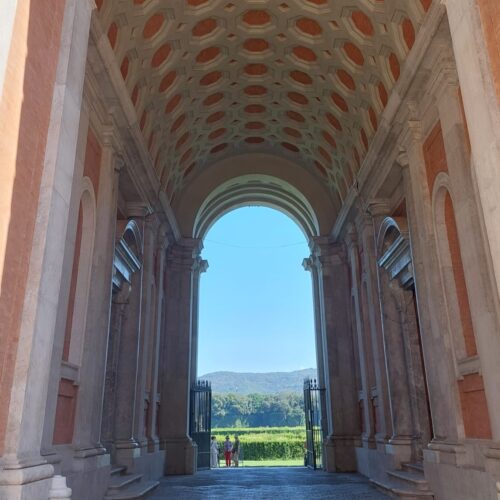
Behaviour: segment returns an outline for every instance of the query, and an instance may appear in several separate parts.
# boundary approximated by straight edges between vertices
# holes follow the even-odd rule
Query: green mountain
[[[241,373],[225,371],[219,371],[203,375],[198,379],[211,381],[213,393],[232,393],[245,395],[254,393],[269,394],[284,392],[298,392],[302,393],[304,379],[308,377],[311,378],[316,378],[316,370],[311,368],[287,372],[253,373]]]

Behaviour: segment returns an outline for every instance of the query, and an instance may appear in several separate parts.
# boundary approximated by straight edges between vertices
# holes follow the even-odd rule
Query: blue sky
[[[209,270],[201,276],[200,291],[198,372],[200,376],[214,371],[258,372],[279,371],[316,367],[311,277],[302,267],[302,260],[310,254],[306,238],[295,222],[285,215],[273,209],[262,207],[246,207],[232,211],[217,221],[206,236],[202,256],[209,261]]]

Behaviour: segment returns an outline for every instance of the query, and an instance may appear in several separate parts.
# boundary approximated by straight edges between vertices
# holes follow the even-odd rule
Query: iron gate
[[[212,391],[210,382],[201,380],[193,384],[191,389],[190,406],[190,435],[193,440],[198,445],[197,468],[202,469],[210,468],[211,421],[211,409]]]
[[[325,389],[320,387],[315,379],[304,379],[304,403],[306,430],[306,445],[305,466],[315,469],[321,469],[323,466],[323,437],[321,416],[322,398],[324,398]]]

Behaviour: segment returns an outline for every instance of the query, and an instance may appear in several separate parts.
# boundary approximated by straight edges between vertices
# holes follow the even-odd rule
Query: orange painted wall
[[[3,174],[12,174],[7,186],[4,182],[0,188],[11,201],[10,219],[1,221],[7,228],[0,301],[0,322],[2,333],[0,345],[0,456],[3,452],[7,418],[16,355],[29,265],[50,116],[65,2],[58,0],[31,1],[19,0],[17,8],[6,73],[5,83],[0,104],[0,146]]]
[[[458,235],[453,205],[451,197],[447,192],[445,199],[445,221],[453,271],[455,280],[455,284],[460,313],[466,352],[467,356],[473,356],[477,354],[477,349],[475,340],[469,301],[466,285]]]
[[[78,389],[71,380],[62,378],[60,382],[56,410],[56,424],[54,432],[53,441],[54,444],[67,444],[72,442],[73,436],[75,416],[77,391]]]
[[[485,36],[486,43],[488,50],[492,73],[497,94],[500,101],[500,2],[497,0],[476,0],[479,6],[480,14]]]
[[[438,122],[429,134],[424,143],[423,148],[429,192],[432,193],[433,188],[436,177],[441,172],[447,172],[448,170],[444,143],[440,121]]]
[[[81,248],[82,234],[83,216],[81,202],[78,217],[78,223],[75,244],[70,288],[69,293],[68,305],[65,331],[63,352],[62,359],[66,362],[69,358],[72,326],[75,302],[76,291]]]
[[[491,429],[483,381],[482,377],[478,374],[470,374],[465,376],[459,382],[459,390],[466,438],[491,439]]]

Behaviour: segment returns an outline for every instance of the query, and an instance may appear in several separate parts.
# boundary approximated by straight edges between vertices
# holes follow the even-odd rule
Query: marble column
[[[207,271],[208,267],[208,261],[198,258],[196,259],[193,271],[193,290],[192,323],[191,359],[191,372],[190,377],[192,382],[196,381],[198,376],[197,372],[198,358],[198,329],[199,307],[199,300],[195,300],[195,298],[199,297],[199,289],[201,274]]]
[[[156,244],[155,275],[155,299],[151,341],[149,356],[147,367],[149,371],[149,382],[148,386],[149,398],[149,406],[147,426],[149,432],[147,436],[148,442],[148,451],[153,452],[158,451],[160,442],[157,433],[157,420],[159,417],[157,409],[159,403],[158,384],[160,368],[160,340],[163,323],[164,287],[164,281],[166,254],[168,246],[168,241],[163,226],[159,227]]]
[[[321,288],[320,265],[313,253],[311,257],[304,259],[302,264],[305,270],[310,272],[312,284],[314,315],[315,335],[316,357],[317,380],[319,388],[325,391],[325,398],[321,398],[321,427],[324,439],[330,435],[333,429],[333,420],[331,410],[331,405],[326,403],[331,402],[330,391],[330,385],[328,382],[328,375],[325,370],[325,356],[327,355],[326,346],[324,341],[325,337],[324,331],[325,327],[323,308],[320,291]],[[312,252],[315,250],[315,244],[313,240],[310,244]]]
[[[193,307],[197,307],[198,297],[193,295],[194,287],[195,270],[198,265],[202,244],[200,239],[183,239],[168,247],[166,273],[166,324],[162,333],[161,378],[160,438],[162,447],[166,450],[166,474],[193,474],[196,470],[197,447],[189,436],[189,407],[192,367],[192,331]]]
[[[390,402],[392,434],[386,449],[390,454],[394,455],[399,463],[410,461],[413,431],[412,420],[412,411],[410,401],[410,383],[407,370],[408,360],[406,356],[403,332],[403,311],[404,303],[402,291],[397,280],[391,280],[386,270],[380,269],[379,274],[380,297],[385,357]]]
[[[47,464],[40,454],[43,435],[44,419],[40,417],[45,412],[50,374],[50,361],[53,348],[64,252],[66,243],[66,234],[76,152],[91,10],[90,2],[68,0],[65,5],[62,35],[46,149],[30,264],[11,393],[4,450],[0,465],[0,498],[17,499],[25,498],[46,500],[54,467]]]
[[[140,327],[138,349],[138,357],[137,380],[135,402],[134,435],[142,449],[146,448],[147,444],[147,437],[145,432],[146,418],[145,414],[146,404],[146,390],[148,375],[151,344],[151,340],[154,335],[154,306],[153,306],[155,282],[154,275],[155,270],[154,267],[155,249],[157,241],[156,233],[158,224],[155,214],[146,216],[144,224],[144,243],[142,269],[142,287]]]
[[[366,287],[368,310],[368,316],[370,327],[376,389],[376,410],[377,425],[375,437],[378,443],[384,444],[392,434],[392,430],[388,390],[387,373],[385,365],[385,359],[383,335],[380,311],[380,304],[376,242],[377,231],[381,222],[388,212],[388,205],[383,201],[372,200],[367,207],[367,214],[359,217],[357,223],[360,242],[363,248],[362,262],[364,271],[364,280]]]
[[[125,309],[118,342],[118,360],[116,368],[115,397],[113,441],[113,456],[115,463],[126,465],[133,470],[134,460],[140,456],[140,446],[137,433],[137,421],[138,417],[136,404],[140,374],[139,370],[140,362],[140,343],[142,311],[142,303],[144,274],[142,264],[140,269],[133,274],[131,280],[131,289]],[[134,219],[142,229],[141,233],[144,235],[144,207],[140,207]],[[144,262],[144,247],[137,257]]]
[[[375,381],[369,326],[367,323],[366,310],[366,303],[363,303],[362,292],[363,284],[359,244],[357,234],[354,227],[351,227],[346,236],[347,257],[348,259],[351,279],[350,280],[351,287],[350,292],[352,299],[353,309],[352,313],[357,339],[363,409],[363,418],[364,422],[362,438],[364,447],[372,448],[376,447],[374,433],[375,435],[374,423],[371,402],[372,388],[374,387]]]
[[[360,428],[357,401],[356,378],[354,366],[354,354],[350,323],[349,278],[345,250],[342,245],[332,243],[325,237],[314,238],[313,256],[318,275],[318,297],[321,304],[322,342],[325,377],[327,388],[327,403],[330,407],[327,412],[331,419],[328,425],[329,433],[325,443],[326,455],[326,467],[328,471],[356,471],[355,447],[359,439]]]
[[[459,411],[460,405],[457,388],[452,343],[445,314],[446,308],[441,284],[437,252],[432,223],[431,202],[428,187],[422,146],[423,140],[420,120],[411,120],[408,125],[407,135],[402,139],[405,152],[397,159],[403,170],[403,179],[406,198],[416,296],[421,333],[424,361],[430,382],[429,387],[430,408],[432,416],[435,445],[446,442],[445,448],[452,453],[458,449],[456,446],[459,436],[464,434]]]

